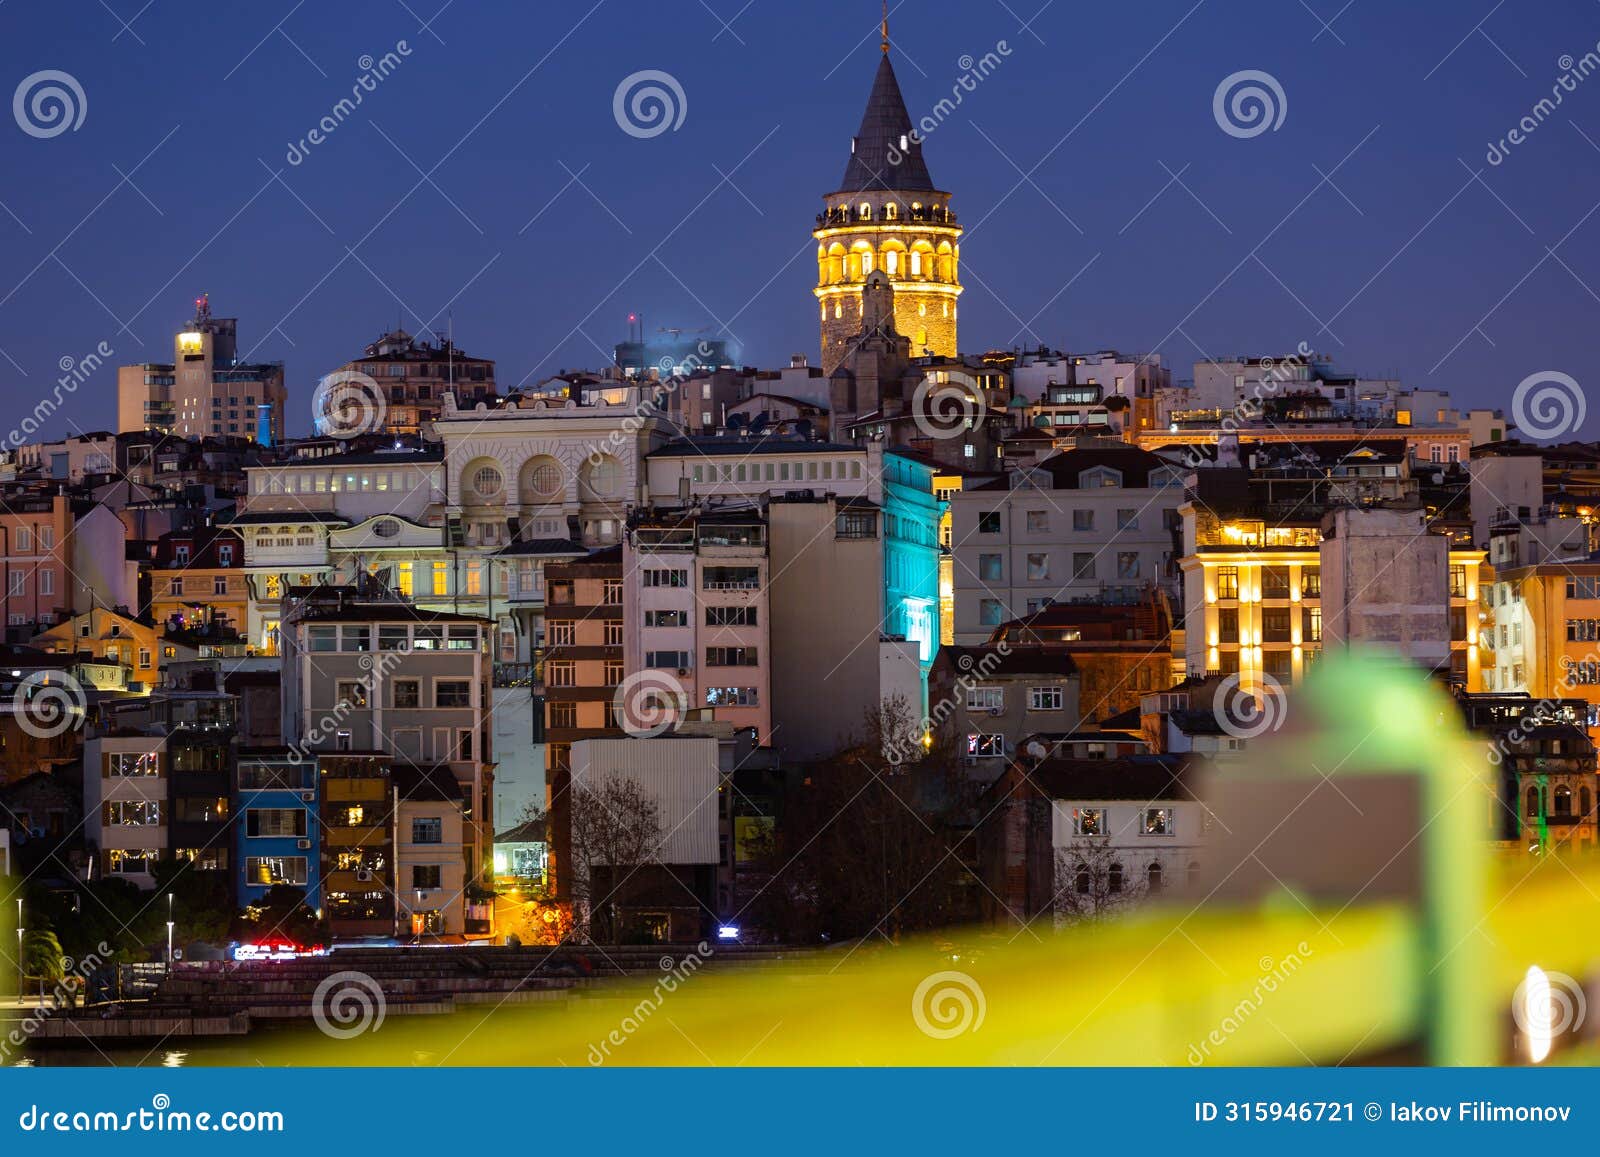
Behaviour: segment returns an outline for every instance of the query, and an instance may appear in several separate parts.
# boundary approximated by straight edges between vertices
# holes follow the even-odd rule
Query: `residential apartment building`
[[[420,610],[393,596],[386,588],[356,586],[291,590],[286,600],[282,629],[283,741],[305,753],[370,753],[398,763],[444,768],[461,784],[469,825],[464,842],[469,880],[483,878],[491,871],[493,802],[488,623],[480,617]]]
[[[939,740],[953,748],[970,778],[987,783],[998,777],[1028,738],[1041,735],[1059,738],[1074,731],[1080,723],[1078,677],[1073,659],[1064,648],[1004,645],[1003,651],[991,646],[940,648],[929,681],[930,719]]]
[[[954,567],[955,642],[965,645],[980,643],[1000,624],[1037,612],[1054,603],[1140,599],[1151,588],[1174,589],[1177,512],[1183,501],[1181,469],[1133,446],[1079,446],[1046,459],[1035,468],[1013,471],[989,483],[964,488],[951,496]]]
[[[649,504],[681,507],[695,502],[742,501],[793,494],[822,493],[881,502],[884,448],[879,442],[851,444],[778,437],[697,437],[675,439],[650,452],[645,464],[645,497]]]
[[[1495,568],[1493,584],[1485,588],[1488,617],[1481,640],[1490,654],[1483,675],[1483,690],[1500,694],[1526,693],[1537,700],[1576,698],[1590,704],[1588,727],[1591,738],[1600,739],[1600,559],[1588,559]]]
[[[1070,356],[1071,385],[1098,391],[1102,407],[1113,398],[1122,398],[1127,406],[1115,408],[1126,415],[1123,427],[1136,434],[1153,428],[1157,421],[1157,398],[1172,385],[1171,369],[1164,365],[1159,354],[1124,354],[1114,350]],[[1021,370],[1013,370],[1014,378],[1020,386]]]
[[[939,642],[942,647],[955,642],[955,613],[952,496],[970,482],[974,485],[980,479],[986,480],[992,476],[985,475],[969,477],[961,473],[945,469],[935,473],[931,481],[934,497],[940,505],[938,528],[939,555],[938,562]]]
[[[389,937],[399,933],[395,859],[394,804],[390,755],[377,753],[326,753],[310,756],[297,752],[305,763],[315,762],[318,786],[323,911],[332,937]],[[302,866],[292,860],[284,869],[296,874]]]
[[[322,827],[319,814],[317,765],[313,759],[298,758],[287,748],[240,748],[237,753],[236,807],[233,839],[237,901],[242,908],[261,901],[273,886],[297,887],[304,891],[308,907],[322,908]]]
[[[238,360],[237,319],[212,317],[207,296],[196,299],[194,319],[174,337],[174,362],[121,366],[118,372],[118,431],[125,432],[149,430],[192,439],[227,436],[254,442],[264,430],[275,445],[284,439],[284,407],[287,396],[282,363],[246,363]]]
[[[82,752],[83,730],[88,713],[87,688],[97,685],[75,655],[52,655],[32,648],[0,645],[0,786],[8,785],[40,771],[49,771],[75,763]],[[57,709],[67,711],[66,716],[56,716]],[[115,682],[102,676],[100,682]]]
[[[158,624],[179,629],[217,628],[245,634],[249,619],[250,597],[243,540],[233,531],[202,527],[192,531],[170,532],[157,539],[150,561],[150,616]]]
[[[1089,602],[1059,603],[995,628],[986,645],[1006,644],[1010,648],[1042,647],[1069,656],[1077,678],[1079,709],[1083,722],[1098,722],[1136,708],[1143,694],[1169,686],[1175,679],[1171,654],[1174,636],[1169,597],[1153,589],[1138,602],[1095,603]]]
[[[1184,643],[1185,669],[1190,674],[1238,674],[1248,687],[1269,676],[1283,686],[1300,681],[1321,651],[1324,639],[1323,579],[1328,565],[1340,568],[1340,613],[1365,617],[1386,621],[1397,635],[1390,649],[1402,651],[1407,625],[1397,623],[1390,595],[1403,586],[1415,588],[1399,600],[1404,606],[1432,600],[1441,589],[1448,626],[1449,679],[1459,686],[1475,686],[1481,658],[1476,632],[1479,587],[1485,554],[1457,536],[1456,527],[1443,521],[1418,521],[1420,497],[1403,448],[1396,444],[1330,448],[1325,457],[1247,468],[1218,466],[1199,469],[1190,476],[1183,506]],[[1350,577],[1370,560],[1324,539],[1324,514],[1350,507],[1387,510],[1380,517],[1405,536],[1421,525],[1445,543],[1428,543],[1428,553],[1416,547],[1381,574],[1373,567],[1357,582]],[[1436,638],[1427,648],[1430,666],[1438,648]]]
[[[173,858],[188,864],[191,871],[222,875],[230,870],[232,840],[229,831],[234,809],[235,740],[237,729],[237,700],[221,690],[162,690],[153,695],[149,703],[149,729],[165,738],[168,847]]]
[[[768,504],[770,638],[775,661],[771,667],[773,740],[787,759],[804,759],[829,755],[866,735],[866,715],[884,703],[899,700],[914,721],[922,716],[925,688],[918,643],[885,631],[885,554],[880,537],[881,508],[872,501],[814,494],[775,495]]]
[[[1118,910],[1171,893],[1197,896],[1204,863],[1209,813],[1195,792],[1185,759],[1168,757],[1080,760],[1051,754],[1036,760],[1025,755],[994,782],[980,800],[979,858],[983,877],[992,892],[980,899],[988,919],[1004,923],[1063,922],[1101,918]]]
[[[161,662],[179,657],[179,647],[166,641],[154,625],[131,616],[126,610],[97,607],[68,618],[34,636],[30,645],[48,652],[59,654],[87,653],[127,668],[127,683],[148,690],[159,684]]]
[[[1592,849],[1596,838],[1600,785],[1596,773],[1596,750],[1589,731],[1595,708],[1582,698],[1536,699],[1524,693],[1457,693],[1456,699],[1468,728],[1488,745],[1495,784],[1488,805],[1488,828],[1504,849],[1519,855]]]
[[[1223,676],[1213,674],[1202,676],[1189,676],[1165,689],[1142,696],[1138,710],[1139,726],[1148,750],[1155,754],[1196,755],[1213,762],[1238,757],[1248,744],[1238,733],[1254,720],[1244,719],[1242,713],[1255,710],[1260,704],[1239,695],[1237,688]]]
[[[443,548],[443,451],[406,446],[363,452],[337,453],[343,447],[330,440],[276,464],[246,469],[247,492],[225,527],[242,537],[250,603],[247,612],[248,637],[259,651],[276,654],[279,604],[287,588],[323,582],[349,583],[368,573],[386,572],[391,588],[434,609],[454,609],[454,599],[473,585],[466,566]],[[481,592],[483,577],[480,569],[476,580]]]
[[[126,533],[114,511],[82,498],[73,497],[53,487],[32,489],[0,497],[0,609],[7,642],[25,642],[77,611],[86,611],[92,606],[138,606],[137,564],[126,559]]]
[[[304,454],[275,465],[249,469],[249,497],[228,525],[243,536],[250,589],[249,636],[256,649],[275,654],[278,602],[287,587],[322,581],[349,583],[366,574],[380,578],[399,595],[424,609],[493,617],[495,661],[519,666],[537,663],[543,635],[544,567],[549,560],[582,556],[584,548],[565,536],[568,526],[562,516],[523,522],[514,500],[509,510],[490,504],[489,511],[500,516],[468,523],[448,514],[445,450],[402,445],[368,452]],[[489,467],[484,467],[480,480],[487,484]]]
[[[716,720],[754,729],[762,742],[770,741],[772,730],[770,611],[767,596],[769,571],[766,521],[758,506],[702,511],[664,511],[638,515],[630,524],[621,559],[624,582],[624,665],[626,672],[660,671],[664,686],[681,686],[685,709],[707,710]],[[573,628],[563,625],[563,639]]]
[[[108,431],[92,431],[67,437],[58,442],[25,444],[15,449],[15,464],[20,472],[35,472],[43,477],[75,484],[93,483],[118,473],[123,456],[117,435]]]
[[[559,896],[571,897],[571,878],[565,872],[571,856],[571,833],[568,803],[574,744],[582,740],[622,734],[615,699],[618,687],[624,682],[625,590],[621,545],[596,551],[581,560],[550,564],[547,569],[547,643],[544,660],[546,781],[545,807],[550,816],[549,838]]]
[[[84,743],[84,836],[91,857],[90,876],[122,878],[146,891],[155,886],[155,865],[168,856],[170,799],[165,737],[157,734],[94,734]]]
[[[379,431],[391,434],[419,434],[440,415],[444,394],[453,394],[464,406],[497,399],[494,360],[469,356],[455,346],[449,337],[441,336],[434,342],[421,340],[401,328],[383,335],[365,348],[364,355],[339,367],[338,373],[364,373],[378,384],[385,409]]]
[[[402,933],[424,940],[442,937],[464,937],[467,932],[488,933],[487,919],[475,919],[473,928],[468,927],[467,825],[461,785],[444,769],[401,762],[393,766],[397,925]]]
[[[823,498],[847,503],[862,534],[869,534],[881,554],[881,634],[908,641],[916,654],[923,684],[940,640],[939,608],[940,526],[946,503],[933,492],[937,465],[916,451],[888,448],[876,441],[850,445],[779,438],[680,438],[649,454],[646,488],[650,502],[668,507],[717,502],[754,503]]]

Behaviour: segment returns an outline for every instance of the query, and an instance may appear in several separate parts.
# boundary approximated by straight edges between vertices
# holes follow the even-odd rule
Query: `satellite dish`
[[[743,413],[732,413],[727,420],[727,426],[731,429],[737,429],[744,428],[748,423],[748,417]]]
[[[767,414],[764,412],[755,416],[749,423],[749,429],[751,433],[759,433],[763,431],[767,424]]]
[[[803,418],[796,423],[796,428],[797,432],[804,436],[809,437],[813,430],[813,424],[811,420]]]

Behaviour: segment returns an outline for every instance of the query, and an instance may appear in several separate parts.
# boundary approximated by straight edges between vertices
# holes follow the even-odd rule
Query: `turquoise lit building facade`
[[[884,634],[903,636],[917,645],[924,712],[926,708],[928,674],[937,652],[940,638],[939,595],[939,527],[945,504],[935,497],[932,479],[939,468],[931,461],[908,451],[886,448],[883,459]]]

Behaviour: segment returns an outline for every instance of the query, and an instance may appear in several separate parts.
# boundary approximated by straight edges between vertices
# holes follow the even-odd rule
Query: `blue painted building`
[[[321,848],[316,761],[305,757],[294,763],[288,748],[242,748],[238,752],[235,833],[238,903],[243,907],[258,902],[273,885],[289,885],[304,890],[308,906],[321,909]]]

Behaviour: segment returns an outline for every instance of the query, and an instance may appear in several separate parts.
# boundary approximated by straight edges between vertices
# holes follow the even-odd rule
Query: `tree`
[[[44,996],[45,984],[57,984],[63,980],[66,974],[65,953],[55,933],[47,930],[33,930],[25,932],[22,944],[22,968],[27,975],[38,979],[40,996]]]
[[[244,941],[282,941],[304,946],[323,944],[327,941],[326,925],[307,902],[304,890],[290,885],[274,885],[267,890],[259,901],[245,908],[234,918],[232,931],[235,938]]]
[[[903,933],[946,927],[976,918],[967,885],[971,791],[949,749],[925,744],[920,722],[903,698],[895,697],[866,710],[862,738],[830,758],[808,768],[803,779],[784,794],[780,822],[759,851],[756,869],[767,878],[750,905],[751,922],[783,940],[800,943],[877,936],[897,941]]]
[[[1057,924],[1101,921],[1121,913],[1144,898],[1149,892],[1147,877],[1128,862],[1127,850],[1114,848],[1107,839],[1091,836],[1080,836],[1055,852],[1055,890],[1053,908]]]
[[[175,924],[173,935],[175,945],[181,946],[200,941],[223,947],[229,937],[232,890],[227,872],[200,871],[184,860],[171,859],[159,862],[154,870],[156,901],[149,910],[157,919],[159,936],[164,937],[168,913],[167,894],[172,894],[171,917]]]
[[[572,909],[571,928],[579,937],[599,942],[619,943],[625,933],[625,912],[639,887],[639,873],[656,863],[665,836],[658,801],[637,779],[617,777],[593,785],[572,781],[566,792],[565,809],[570,830],[569,864],[564,868]],[[524,819],[545,821],[549,830],[554,831],[554,821],[541,810],[530,806]]]

